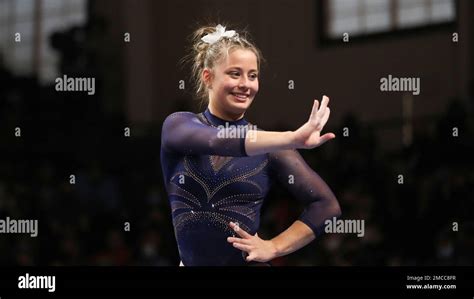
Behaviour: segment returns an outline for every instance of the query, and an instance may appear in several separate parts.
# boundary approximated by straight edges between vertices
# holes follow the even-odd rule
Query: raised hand
[[[321,136],[321,132],[328,120],[330,114],[330,110],[328,106],[329,100],[328,96],[324,96],[320,108],[319,103],[316,99],[314,102],[313,108],[308,121],[302,126],[300,128],[293,132],[294,144],[296,148],[309,149],[317,147],[323,144],[327,141],[335,138],[335,134],[331,133],[327,133]]]

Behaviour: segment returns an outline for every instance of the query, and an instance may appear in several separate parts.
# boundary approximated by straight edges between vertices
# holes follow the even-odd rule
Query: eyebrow
[[[234,66],[230,66],[232,67],[228,67],[227,70],[234,69],[236,69],[242,71],[242,68]],[[254,69],[250,69],[252,70],[249,70],[249,72],[257,72],[258,74],[258,70]]]

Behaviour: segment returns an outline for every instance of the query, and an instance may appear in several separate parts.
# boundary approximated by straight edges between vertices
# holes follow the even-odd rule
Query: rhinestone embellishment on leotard
[[[262,187],[253,181],[249,179],[262,171],[268,163],[267,159],[263,160],[257,167],[249,170],[245,170],[235,171],[235,173],[224,180],[213,179],[205,176],[197,171],[189,157],[184,157],[184,171],[171,177],[170,186],[171,191],[169,195],[174,195],[174,200],[171,201],[171,208],[174,215],[175,230],[177,234],[188,224],[198,221],[205,221],[230,233],[233,233],[229,226],[229,222],[241,222],[230,215],[234,214],[237,216],[244,217],[252,222],[256,221],[256,211],[247,205],[257,205],[260,201],[254,199],[262,197]],[[256,192],[235,194],[221,198],[215,195],[222,189],[227,187],[235,183],[251,185],[251,189]],[[179,175],[184,175],[186,180],[191,180],[199,185],[203,190],[207,198],[198,198],[186,189],[186,185],[174,182]],[[249,229],[245,224],[239,223],[243,229],[248,231]]]

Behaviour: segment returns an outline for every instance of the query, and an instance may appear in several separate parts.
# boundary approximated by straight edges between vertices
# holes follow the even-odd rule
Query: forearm
[[[305,246],[316,238],[311,228],[302,222],[297,219],[290,227],[280,234],[274,238],[270,240],[274,245],[276,257],[283,256],[291,253]]]
[[[245,145],[246,155],[251,156],[258,155],[272,152],[282,150],[295,149],[294,140],[294,132],[290,131],[283,132],[265,131],[251,130],[246,134]]]

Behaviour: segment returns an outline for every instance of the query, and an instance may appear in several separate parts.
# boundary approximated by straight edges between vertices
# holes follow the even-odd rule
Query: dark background
[[[58,19],[55,27],[49,25],[45,9],[54,5],[50,1],[28,0],[34,12],[29,17],[31,34],[21,40],[33,45],[28,53],[16,52],[18,59],[9,59],[16,26],[3,26],[0,74],[0,218],[39,219],[39,234],[36,239],[26,235],[0,235],[0,265],[177,265],[179,261],[159,160],[161,125],[166,115],[179,110],[200,111],[204,109],[194,98],[186,69],[179,63],[189,45],[186,39],[199,23],[222,21],[249,30],[266,59],[260,82],[260,92],[246,116],[250,121],[267,130],[295,130],[307,120],[313,100],[325,94],[331,98],[331,117],[325,129],[336,134],[337,138],[320,148],[301,152],[310,166],[326,180],[341,204],[344,219],[365,219],[365,238],[347,234],[325,235],[300,251],[274,261],[274,265],[472,265],[474,245],[473,201],[474,197],[473,149],[474,131],[473,115],[474,79],[474,4],[467,0],[455,1],[456,15],[454,20],[433,26],[390,31],[382,34],[354,37],[347,43],[325,36],[327,2],[306,0],[250,1],[160,1],[102,0],[83,2],[84,19],[69,24]],[[261,237],[270,238],[281,232],[297,218],[302,208],[287,192],[275,186],[268,197],[263,212]],[[56,76],[96,77],[96,94],[90,97],[84,92],[57,92],[50,72]],[[398,77],[418,77],[421,81],[421,95],[412,97],[402,92],[380,92],[380,78],[390,75]],[[15,22],[14,9],[2,11],[2,22]],[[45,47],[49,47],[57,60],[45,59]],[[411,117],[404,112],[403,98],[411,105]],[[27,55],[31,67],[19,72]],[[452,42],[453,31],[459,33],[459,43]],[[179,80],[186,80],[185,90],[179,89]],[[294,80],[295,89],[288,89],[288,80]],[[130,42],[124,42],[124,32],[130,33]],[[131,137],[124,136],[124,128],[130,128]],[[76,175],[76,184],[70,184],[70,175]],[[404,184],[398,184],[398,175],[404,175]],[[453,222],[458,222],[459,231],[452,231]],[[15,137],[16,127],[21,128],[21,137]],[[350,136],[343,136],[343,128],[349,128]],[[453,136],[453,126],[459,129],[459,136]],[[130,231],[124,231],[125,222],[130,223]]]

